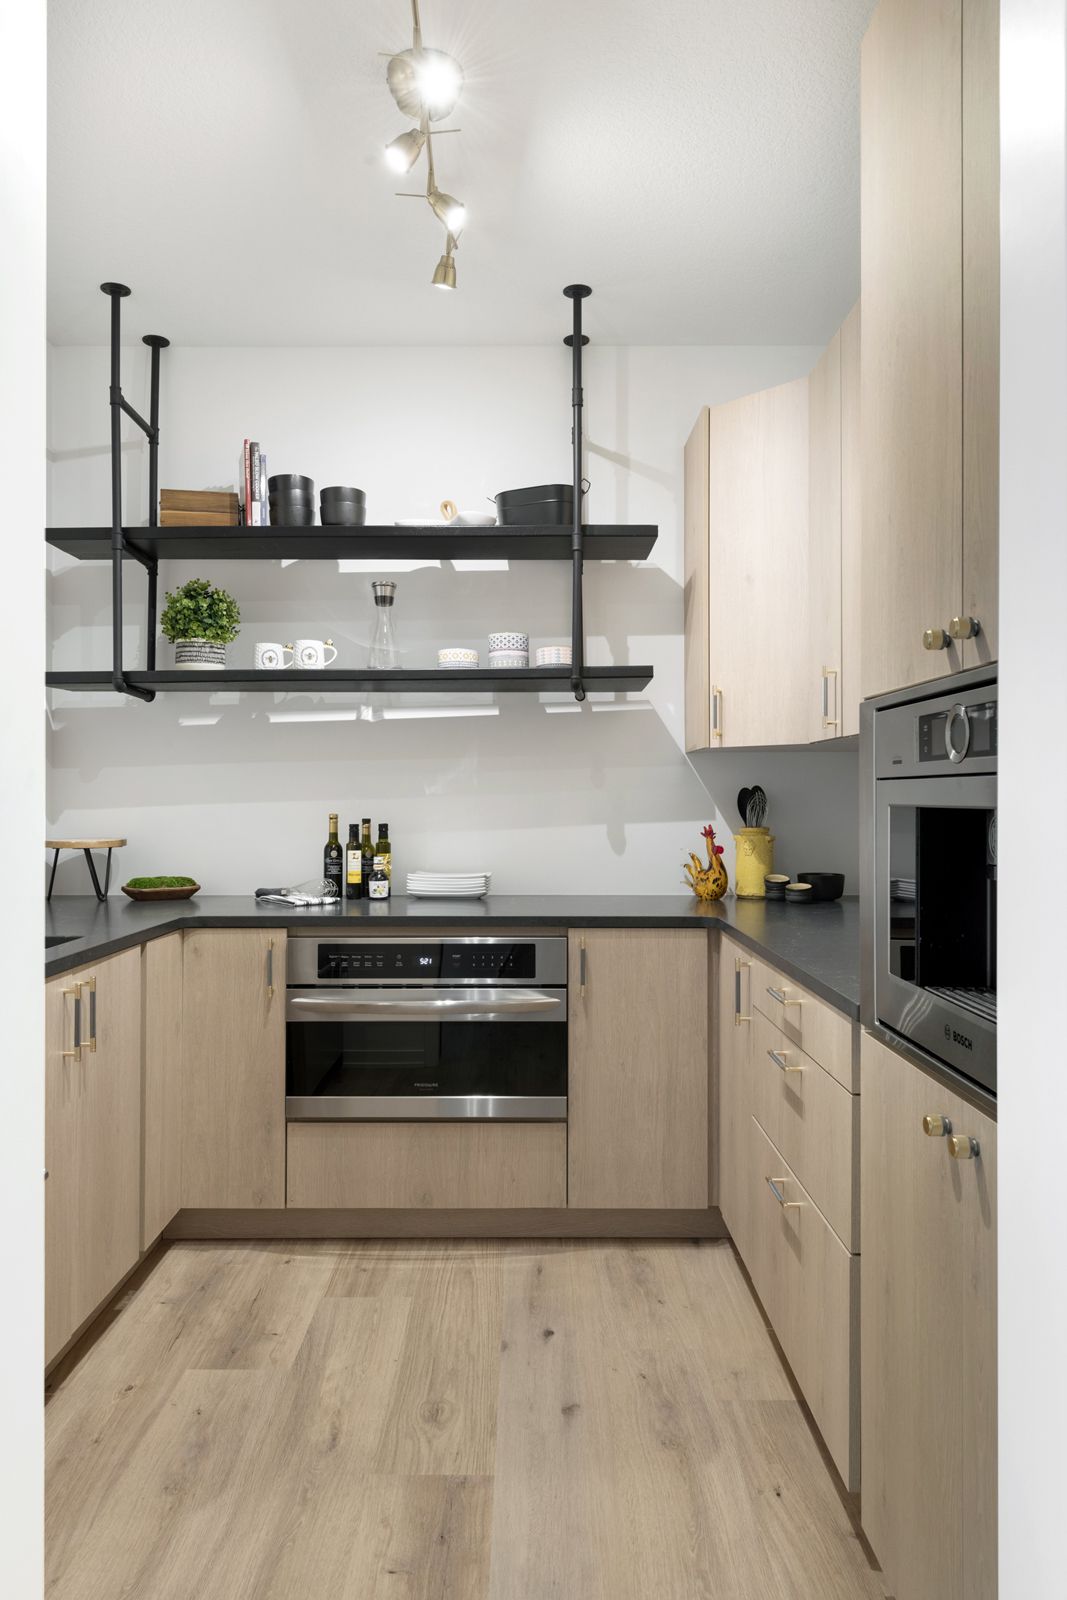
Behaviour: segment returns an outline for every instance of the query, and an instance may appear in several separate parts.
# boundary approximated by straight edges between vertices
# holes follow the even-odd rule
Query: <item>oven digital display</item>
[[[319,979],[343,980],[420,978],[441,980],[510,978],[530,982],[536,977],[536,950],[532,943],[491,942],[486,944],[432,943],[426,944],[406,941],[402,943],[319,943],[317,949],[317,974]]]
[[[995,701],[966,707],[970,729],[970,736],[967,752],[968,757],[991,757],[997,755],[997,705]],[[949,761],[946,743],[947,712],[939,712],[920,715],[917,720],[918,758],[921,763]]]

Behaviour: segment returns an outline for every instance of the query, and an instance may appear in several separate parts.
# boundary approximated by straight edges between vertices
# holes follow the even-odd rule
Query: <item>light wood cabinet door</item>
[[[841,331],[836,333],[810,375],[808,603],[808,739],[813,742],[838,737],[841,731],[842,672],[842,415]]]
[[[862,1098],[861,1173],[862,1522],[896,1600],[993,1600],[996,1592],[996,1125],[893,1051],[864,1034],[861,1047]],[[948,1138],[927,1136],[922,1121],[927,1115],[948,1118],[954,1135],[976,1137],[980,1153],[973,1160],[953,1160]]]
[[[684,449],[684,661],[685,743],[687,751],[706,750],[711,742],[711,717],[709,669],[709,408],[703,407]]]
[[[718,1104],[715,1113],[718,1138],[718,1205],[742,1260],[747,1260],[750,1247],[751,1188],[748,1179],[751,1110],[752,961],[746,950],[724,936],[720,936],[715,1014]]]
[[[195,930],[184,935],[183,965],[182,1116],[182,1206],[196,1208],[284,1207],[285,1201],[285,932],[278,930]]]
[[[963,266],[962,255],[961,0],[880,0],[863,42],[861,67],[862,491],[862,694],[866,697],[950,673],[963,664],[959,649],[924,650],[923,630],[947,625],[960,608],[962,594]]]
[[[156,1240],[181,1207],[181,1189],[183,966],[182,933],[175,933],[147,943],[142,950],[144,1025],[144,1116],[142,1249],[146,1249]]]
[[[138,1261],[140,1240],[141,1103],[141,951],[134,949],[49,981],[46,987],[46,1264],[45,1362],[51,1361]],[[79,1048],[75,1049],[76,1003]]]
[[[862,600],[861,571],[862,523],[861,362],[861,302],[857,302],[840,328],[841,416],[841,599],[842,629],[839,698],[842,736],[858,735],[861,692],[861,618]]]
[[[569,936],[568,1201],[570,1207],[602,1209],[702,1209],[708,1206],[708,953],[703,930],[572,930]]]
[[[807,377],[712,408],[709,414],[709,666],[713,747],[808,743],[811,716],[807,675],[808,619],[809,386]]]

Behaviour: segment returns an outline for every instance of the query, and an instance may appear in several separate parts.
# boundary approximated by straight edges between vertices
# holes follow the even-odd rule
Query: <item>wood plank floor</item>
[[[54,1600],[608,1600],[882,1600],[882,1593],[728,1243],[541,1241],[174,1244],[134,1290],[119,1315],[54,1386],[47,1406],[47,1593]]]

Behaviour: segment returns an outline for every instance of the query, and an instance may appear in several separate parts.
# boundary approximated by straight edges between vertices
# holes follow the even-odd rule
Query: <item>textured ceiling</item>
[[[569,316],[559,288],[577,278],[597,291],[588,313],[599,341],[622,343],[819,343],[829,335],[859,291],[859,44],[875,0],[421,0],[425,43],[451,50],[465,66],[467,85],[453,121],[463,133],[437,143],[440,185],[466,202],[471,217],[458,254],[459,290],[452,295],[429,288],[442,234],[426,206],[393,197],[399,183],[381,163],[380,146],[406,126],[385,87],[382,53],[411,42],[407,0],[50,0],[50,337],[61,344],[103,341],[107,308],[95,285],[112,277],[133,285],[130,332],[163,331],[178,343],[213,345],[475,344],[555,342]]]

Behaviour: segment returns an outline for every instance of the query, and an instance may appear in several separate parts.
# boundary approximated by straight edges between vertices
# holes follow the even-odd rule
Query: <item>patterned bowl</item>
[[[529,656],[527,652],[498,650],[489,652],[488,661],[491,669],[525,669],[529,667]]]
[[[488,635],[489,652],[515,652],[529,654],[529,637],[527,633],[515,631],[493,632]]]
[[[564,646],[543,646],[538,648],[536,652],[536,665],[541,666],[569,666],[572,662],[572,646],[566,645]]]
[[[479,666],[480,657],[478,650],[462,647],[448,647],[438,651],[437,656],[438,668],[475,668]]]

